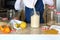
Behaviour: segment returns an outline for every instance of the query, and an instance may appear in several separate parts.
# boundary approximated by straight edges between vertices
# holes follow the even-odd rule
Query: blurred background
[[[6,17],[10,18],[11,15],[11,17],[16,15],[17,14],[14,15],[12,14],[17,11],[14,9],[14,5],[16,1],[17,0],[0,0],[0,17]],[[44,13],[44,16],[43,16],[46,23],[46,21],[47,20],[47,22],[48,22],[51,20],[50,15],[51,17],[51,13],[48,13],[46,14],[47,11],[47,10],[50,11],[52,10],[48,9],[47,5],[46,5]],[[20,17],[20,20],[25,20],[24,8],[23,11],[21,11],[20,15],[21,13]],[[13,10],[11,11],[12,13],[10,16],[10,10]],[[56,0],[54,0],[55,4],[56,7]],[[46,20],[46,15],[48,16],[48,18],[47,18]],[[48,21],[47,19],[48,19],[49,17],[49,19]],[[13,11],[14,11],[15,12],[13,12]]]

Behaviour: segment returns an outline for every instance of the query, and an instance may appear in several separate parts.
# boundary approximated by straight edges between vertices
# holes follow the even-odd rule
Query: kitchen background
[[[14,5],[16,0],[0,0],[0,17],[7,17],[10,18],[10,12],[9,12],[11,9],[16,12],[14,8]],[[44,14],[43,17],[44,17],[45,22],[47,21],[48,23],[51,20],[51,13],[48,13],[51,12],[51,11],[46,4],[45,11],[44,11]],[[25,20],[25,14],[24,14],[24,11],[22,11],[20,16],[20,20]],[[56,0],[54,0],[56,6]],[[46,15],[48,16],[46,17]],[[47,19],[48,19],[48,20]]]
[[[0,17],[4,17],[2,18],[8,17],[10,20],[10,15],[11,17],[17,15],[13,13],[16,13],[16,10],[14,9],[14,5],[16,1],[17,0],[0,0]],[[22,10],[20,14],[22,15],[20,15],[20,19],[23,20],[25,19],[24,14],[24,12]],[[11,13],[13,14],[10,14]],[[19,15],[19,14],[18,13],[18,15]]]
[[[0,19],[2,18],[3,19],[4,18],[12,19],[14,17],[18,16],[20,14],[19,18],[20,17],[20,20],[25,21],[25,13],[24,13],[24,9],[23,10],[21,10],[21,12],[18,12],[14,9],[14,5],[16,0],[0,0]],[[57,22],[60,23],[60,15],[59,14],[56,14],[57,12],[56,12],[56,2],[57,2],[57,0],[54,0],[54,5],[52,6],[46,5],[44,10],[44,15],[43,16],[44,17],[44,21],[45,21],[44,25],[43,24],[40,24],[41,27],[43,28],[46,28],[45,30],[47,29],[49,31],[48,29],[50,29],[48,27],[50,27],[51,25],[54,25],[54,24],[56,25],[55,23]],[[22,33],[25,33],[26,32],[26,33],[30,33],[31,32],[31,33],[35,33],[35,31],[36,31],[36,33],[42,33],[42,32],[40,32],[40,28],[39,27],[37,31],[35,30],[32,31],[31,29],[29,29],[30,25],[28,24],[28,28],[26,30],[20,32],[20,30],[16,32],[15,33],[19,33],[19,32],[21,33],[22,32]],[[13,29],[13,27],[15,27],[15,26],[12,27],[11,25],[11,28]],[[4,22],[4,20],[1,21],[0,22],[2,22],[2,21]],[[43,26],[47,26],[47,28]],[[12,33],[14,33],[13,31]],[[53,34],[54,32],[52,32]],[[55,31],[55,30],[52,30]],[[45,25],[45,24],[47,24]],[[10,21],[10,20],[9,20]],[[15,22],[15,21],[14,22]],[[1,23],[2,24],[2,23]],[[15,25],[15,24],[14,25]],[[60,25],[60,24],[59,24]],[[20,26],[21,27],[21,26]],[[23,27],[23,26],[22,27]],[[34,31],[34,32],[33,32]],[[57,32],[56,33],[57,33]]]

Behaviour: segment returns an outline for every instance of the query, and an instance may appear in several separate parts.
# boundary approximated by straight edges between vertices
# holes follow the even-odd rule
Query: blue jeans
[[[28,23],[32,22],[31,21],[31,14],[33,10],[34,9],[32,9],[25,7],[25,21]],[[44,10],[39,11],[40,13],[40,23],[44,23],[43,14]]]

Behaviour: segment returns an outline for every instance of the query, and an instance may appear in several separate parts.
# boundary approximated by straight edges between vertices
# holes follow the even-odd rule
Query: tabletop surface
[[[57,34],[59,33],[55,30],[44,30],[44,31],[40,28],[44,26],[44,24],[40,24],[40,27],[38,28],[34,28],[30,27],[30,23],[29,25],[28,23],[26,29],[14,30],[13,28],[13,31],[8,34]],[[0,34],[3,34],[1,31]],[[1,24],[1,23],[0,22],[0,24]]]

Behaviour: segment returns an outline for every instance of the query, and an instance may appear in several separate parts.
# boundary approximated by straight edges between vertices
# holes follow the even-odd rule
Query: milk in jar
[[[31,27],[34,28],[38,28],[39,26],[40,20],[40,16],[36,14],[35,14],[31,16]]]

